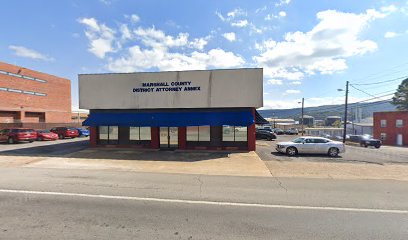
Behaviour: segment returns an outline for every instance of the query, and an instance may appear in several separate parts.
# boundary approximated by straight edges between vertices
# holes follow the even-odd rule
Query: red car
[[[52,128],[50,131],[57,134],[59,138],[59,139],[63,139],[68,137],[70,138],[74,138],[79,136],[79,133],[77,129],[72,127],[55,127],[57,128]]]
[[[25,141],[32,142],[37,139],[37,133],[33,129],[21,128],[11,128],[9,129],[4,129],[0,131],[0,141],[7,142],[10,144],[21,142]]]
[[[52,132],[48,130],[38,130],[36,131],[37,133],[37,140],[39,141],[52,140],[56,140],[58,139],[58,135],[57,134]]]

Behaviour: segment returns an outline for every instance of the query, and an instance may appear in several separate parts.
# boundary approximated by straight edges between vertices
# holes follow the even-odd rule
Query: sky
[[[78,109],[78,74],[89,73],[157,71],[259,67],[264,69],[264,108],[290,108],[299,107],[300,98],[305,98],[305,107],[340,103],[344,102],[344,92],[337,91],[344,88],[347,80],[356,85],[350,91],[349,102],[359,101],[392,92],[408,73],[408,1],[330,0],[303,1],[299,0],[250,1],[238,0],[234,1],[198,0],[193,1],[117,0],[62,0],[58,1],[46,0],[35,1],[27,0],[3,1],[0,19],[0,61],[71,79],[73,109]],[[374,83],[387,80],[387,84],[357,85]]]

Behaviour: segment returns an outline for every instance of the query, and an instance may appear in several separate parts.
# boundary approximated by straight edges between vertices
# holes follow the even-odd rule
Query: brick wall
[[[44,83],[19,77],[2,74],[0,72],[0,87],[5,88],[9,88],[47,94],[46,96],[38,96],[27,94],[4,91],[0,91],[0,112],[18,112],[21,117],[20,121],[24,122],[25,112],[35,112],[45,114],[45,122],[61,122],[66,123],[71,122],[71,91],[70,80],[43,73],[31,70],[21,67],[0,62],[0,71],[3,71],[48,81]]]
[[[382,133],[386,134],[386,138],[382,141],[384,145],[397,145],[397,135],[402,133],[403,141],[403,145],[408,147],[408,111],[397,111],[395,112],[376,112],[373,114],[374,122],[374,138],[381,139],[381,135]],[[403,121],[402,127],[396,127],[396,120],[399,119]],[[386,120],[386,127],[381,127],[381,120]]]

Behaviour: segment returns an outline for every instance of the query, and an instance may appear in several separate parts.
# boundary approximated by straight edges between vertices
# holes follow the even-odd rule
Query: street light
[[[304,135],[304,99],[303,97],[301,102],[298,102],[299,105],[301,103],[302,104],[301,113],[301,124],[302,122],[301,126],[302,136]]]
[[[349,85],[349,81],[346,81],[346,88],[345,90],[341,89],[337,89],[337,91],[345,91],[345,108],[343,130],[343,143],[345,143],[346,139],[346,133],[347,119],[348,103],[348,95],[349,91],[348,89]]]

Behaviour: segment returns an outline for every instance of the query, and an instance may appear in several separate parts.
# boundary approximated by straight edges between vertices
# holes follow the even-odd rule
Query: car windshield
[[[48,130],[40,130],[37,132],[44,133],[50,133],[50,131]]]
[[[16,129],[12,131],[15,132],[19,133],[26,132],[30,133],[35,131],[32,129]]]
[[[67,130],[73,131],[74,130],[78,130],[75,128],[67,128]]]
[[[295,138],[297,139],[292,140],[292,142],[297,143],[301,143],[306,139],[304,138]]]

